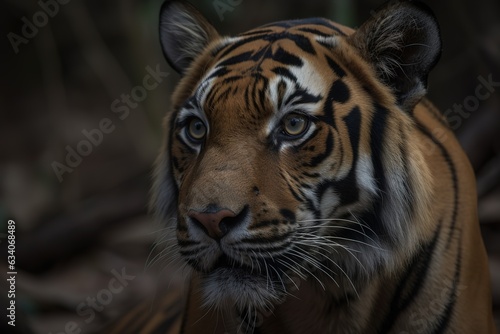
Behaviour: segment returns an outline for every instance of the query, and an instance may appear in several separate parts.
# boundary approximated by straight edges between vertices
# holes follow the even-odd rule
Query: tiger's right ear
[[[379,10],[350,37],[352,44],[357,47],[361,54],[374,68],[380,80],[391,88],[394,93],[401,108],[406,111],[410,112],[425,94],[427,87],[427,78],[430,71],[438,61],[441,53],[441,41],[438,23],[432,11],[424,4],[418,1],[400,0],[392,0],[387,3]]]
[[[218,38],[219,35],[214,27],[209,22],[196,8],[186,1],[174,0],[166,0],[163,4],[160,11],[159,33],[162,49],[165,57],[171,67],[182,75],[185,73],[195,59],[200,55],[210,42]]]

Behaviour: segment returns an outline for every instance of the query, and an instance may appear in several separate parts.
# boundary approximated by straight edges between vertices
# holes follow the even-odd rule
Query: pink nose
[[[219,239],[225,235],[228,231],[230,227],[225,225],[222,219],[228,218],[232,218],[236,216],[235,213],[227,209],[223,209],[219,211],[214,213],[206,213],[194,211],[189,211],[188,215],[194,222],[202,225],[206,231],[209,236],[214,239]]]

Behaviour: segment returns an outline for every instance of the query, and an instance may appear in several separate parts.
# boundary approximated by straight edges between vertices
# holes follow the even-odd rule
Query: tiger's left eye
[[[193,118],[189,123],[187,129],[187,130],[189,137],[195,141],[199,141],[203,139],[205,136],[207,131],[205,126],[203,122],[198,118]]]
[[[306,116],[294,113],[293,113],[286,116],[283,121],[283,130],[285,134],[292,137],[296,137],[301,135],[307,130],[309,122],[308,118]]]

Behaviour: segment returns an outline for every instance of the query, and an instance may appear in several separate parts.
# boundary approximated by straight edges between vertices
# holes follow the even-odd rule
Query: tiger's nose
[[[215,212],[204,212],[190,211],[188,215],[194,223],[203,229],[211,238],[215,239],[219,239],[223,237],[231,229],[234,224],[232,218],[238,217],[233,211],[226,209],[222,209]]]

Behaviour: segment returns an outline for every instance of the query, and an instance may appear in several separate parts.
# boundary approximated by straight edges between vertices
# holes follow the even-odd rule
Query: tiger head
[[[424,149],[413,137],[416,129],[411,117],[412,110],[426,92],[427,75],[439,57],[441,48],[437,23],[427,9],[412,2],[393,2],[381,9],[356,31],[322,18],[277,22],[231,37],[221,37],[214,28],[194,7],[183,1],[166,1],[161,9],[160,38],[167,61],[182,77],[173,97],[173,107],[166,117],[167,139],[157,162],[152,204],[164,222],[175,220],[179,252],[188,264],[202,275],[205,303],[216,307],[228,302],[241,307],[268,307],[282,299],[294,278],[310,280],[333,294],[340,287],[341,295],[352,290],[380,271],[390,272],[409,258],[427,232],[432,179],[423,157]]]

